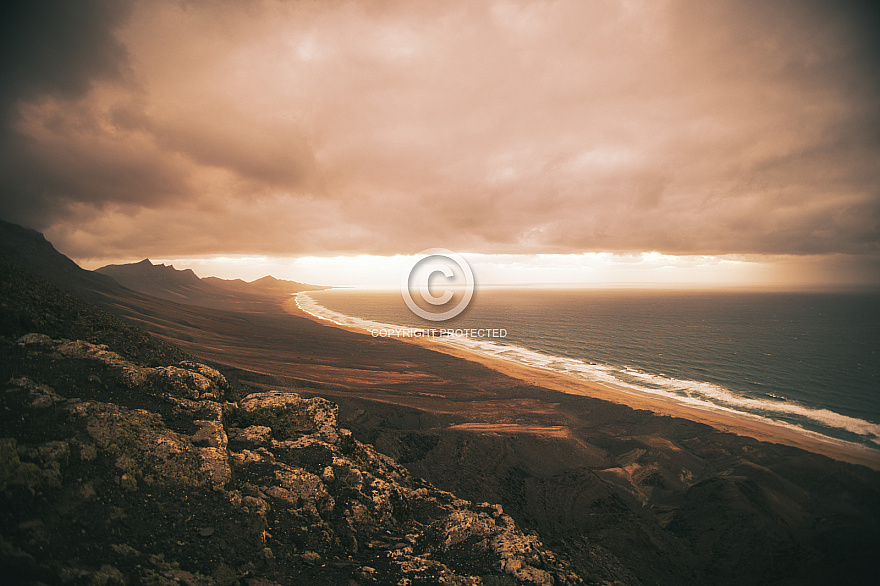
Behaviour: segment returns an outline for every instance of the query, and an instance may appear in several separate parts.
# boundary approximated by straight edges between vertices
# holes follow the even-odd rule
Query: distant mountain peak
[[[139,262],[127,264],[109,265],[99,268],[95,272],[109,276],[125,286],[132,289],[160,297],[169,298],[180,300],[180,289],[198,286],[202,280],[190,269],[179,270],[170,265],[154,264],[147,258]],[[161,294],[176,291],[171,297]]]
[[[208,307],[242,307],[242,303],[252,302],[257,299],[282,299],[296,292],[307,290],[318,290],[323,288],[285,280],[278,279],[270,275],[249,283],[241,280],[226,280],[213,277],[201,278],[191,269],[176,269],[173,265],[153,262],[147,258],[133,264],[109,265],[99,268],[95,272],[111,277],[127,288],[161,298],[181,303],[186,303]]]

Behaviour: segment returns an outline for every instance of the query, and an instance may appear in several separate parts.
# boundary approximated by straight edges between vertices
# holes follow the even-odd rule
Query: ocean
[[[484,354],[561,373],[613,387],[651,393],[672,401],[759,418],[880,450],[880,293],[691,292],[635,289],[612,290],[481,287],[464,313],[446,322],[429,322],[410,313],[397,290],[336,289],[298,294],[299,307],[319,317],[385,334],[392,328],[477,330],[469,337],[448,334],[437,339],[442,343],[456,344]]]

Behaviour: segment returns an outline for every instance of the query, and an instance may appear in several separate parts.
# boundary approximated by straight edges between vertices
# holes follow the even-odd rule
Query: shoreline
[[[649,411],[657,415],[675,417],[708,425],[718,430],[767,442],[786,445],[849,463],[861,465],[880,471],[880,451],[842,440],[836,440],[814,432],[737,414],[685,405],[651,395],[584,380],[538,367],[520,364],[444,342],[442,338],[396,337],[401,341],[481,365],[529,385],[570,395],[582,396],[627,406],[634,409]],[[312,320],[325,326],[337,328],[370,337],[369,329],[340,323],[311,314],[297,306],[295,295],[281,303],[285,312]]]

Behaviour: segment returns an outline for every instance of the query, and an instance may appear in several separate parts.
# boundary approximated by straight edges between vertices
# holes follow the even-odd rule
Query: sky
[[[385,281],[420,250],[438,246],[467,254],[486,282],[536,282],[824,285],[880,284],[880,34],[880,9],[872,2],[799,0],[389,1],[49,1],[3,2],[0,23],[0,217],[42,231],[59,250],[88,268],[149,257],[226,278],[256,278],[264,274],[325,284],[373,285]]]

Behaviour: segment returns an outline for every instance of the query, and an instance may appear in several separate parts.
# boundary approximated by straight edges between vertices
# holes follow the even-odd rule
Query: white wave
[[[714,409],[763,420],[770,423],[784,424],[771,416],[792,415],[804,418],[827,427],[840,429],[869,438],[880,445],[880,425],[834,412],[827,409],[814,409],[789,401],[768,401],[739,396],[724,387],[706,382],[677,379],[644,373],[633,369],[618,370],[614,367],[544,354],[516,346],[482,341],[470,341],[455,339],[444,342],[474,349],[491,356],[530,366],[574,376],[616,388],[660,396],[676,402],[706,409]],[[635,384],[619,378],[622,373],[655,386]],[[745,410],[757,411],[767,415],[763,417]],[[804,429],[800,426],[795,426],[799,431]]]
[[[367,330],[378,329],[402,329],[401,327],[391,324],[385,324],[346,315],[329,309],[321,305],[305,292],[300,292],[295,295],[295,302],[298,308],[308,314],[319,319],[331,322],[337,325],[359,328]]]
[[[726,388],[712,383],[678,379],[649,374],[627,368],[624,372],[629,375],[649,382],[656,385],[698,394],[734,406],[764,412],[790,414],[809,419],[821,424],[846,430],[859,435],[880,437],[880,425],[840,414],[827,409],[815,409],[804,406],[787,399],[775,401],[756,399],[736,395]]]
[[[680,379],[646,373],[630,368],[620,369],[610,366],[546,354],[511,344],[459,336],[426,338],[436,343],[460,347],[473,352],[594,382],[619,390],[650,394],[697,408],[722,411],[794,429],[828,439],[826,435],[808,431],[799,425],[777,419],[772,416],[793,416],[800,417],[830,428],[839,429],[865,437],[880,445],[880,425],[840,414],[827,409],[813,409],[788,400],[774,401],[755,399],[738,395],[726,388],[712,383]],[[322,306],[306,293],[298,293],[295,298],[297,307],[315,317],[339,325],[369,330],[380,329],[408,329],[402,326],[371,321],[339,313]],[[644,382],[639,384],[622,379],[621,375]]]

